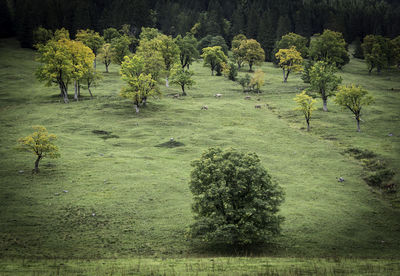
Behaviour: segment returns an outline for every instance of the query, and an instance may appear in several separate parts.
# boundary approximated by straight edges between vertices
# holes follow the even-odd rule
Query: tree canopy
[[[248,39],[242,41],[239,47],[241,49],[238,51],[243,51],[244,53],[244,61],[249,65],[249,69],[250,73],[252,71],[252,67],[254,64],[258,64],[264,61],[265,59],[265,55],[264,51],[261,47],[260,43],[255,40],[256,39]]]
[[[291,48],[287,49],[280,49],[276,55],[276,57],[279,62],[279,66],[282,68],[283,72],[283,81],[286,82],[291,71],[292,72],[300,72],[303,70],[302,66],[303,58],[301,57],[301,53],[297,51],[295,46],[291,46]]]
[[[203,54],[200,56],[203,58],[204,66],[209,66],[211,70],[211,74],[214,75],[214,70],[216,70],[217,66],[221,66],[222,68],[222,63],[226,63],[227,62],[227,58],[223,52],[220,46],[216,46],[212,47],[207,47],[203,49]]]
[[[254,153],[242,153],[233,149],[223,150],[216,148],[210,148],[202,154],[201,158],[192,163],[193,171],[191,172],[190,189],[193,195],[193,209],[195,222],[190,227],[190,236],[193,240],[212,245],[220,245],[243,246],[254,244],[269,243],[280,233],[280,225],[283,219],[278,213],[280,204],[283,200],[283,192],[276,182],[272,181],[270,176],[262,165],[258,156]]]

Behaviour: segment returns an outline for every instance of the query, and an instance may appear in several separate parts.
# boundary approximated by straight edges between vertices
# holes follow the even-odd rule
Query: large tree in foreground
[[[59,157],[58,147],[52,142],[58,138],[53,134],[49,134],[44,126],[34,126],[32,127],[35,131],[35,132],[23,138],[20,138],[18,141],[19,144],[18,149],[29,152],[34,154],[36,158],[34,168],[34,172],[37,173],[39,172],[39,163],[42,159],[46,157],[51,158],[55,158]]]
[[[201,158],[191,163],[194,168],[191,173],[190,188],[193,195],[193,209],[195,222],[190,227],[190,236],[194,241],[214,245],[244,246],[271,242],[276,235],[280,233],[280,225],[283,218],[277,214],[279,210],[279,206],[283,200],[283,193],[281,189],[271,178],[267,171],[261,164],[259,157],[254,153],[242,153],[232,149],[224,151],[218,148],[210,148],[202,154]]]
[[[323,111],[328,111],[327,104],[328,98],[334,95],[336,90],[338,86],[342,80],[340,77],[335,75],[337,71],[336,67],[327,63],[323,61],[318,61],[320,62],[315,63],[310,70],[310,86],[309,88],[311,91],[319,93],[323,101]]]
[[[187,69],[183,68],[178,64],[177,64],[172,68],[170,76],[171,82],[173,84],[179,85],[181,87],[182,91],[182,96],[186,96],[187,94],[185,88],[189,88],[195,84],[195,81],[191,78],[194,74],[194,72],[190,70],[185,70]]]
[[[361,111],[363,107],[373,103],[373,97],[367,94],[369,93],[361,87],[353,84],[348,86],[339,86],[338,91],[334,100],[337,104],[341,106],[350,110],[354,114],[357,124],[357,131],[360,132]]]

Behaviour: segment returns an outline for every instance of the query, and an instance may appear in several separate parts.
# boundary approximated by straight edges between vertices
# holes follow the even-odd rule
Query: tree
[[[67,39],[57,40],[59,41],[53,40],[49,41],[47,44],[39,46],[38,50],[39,54],[38,61],[42,63],[36,72],[36,76],[39,81],[45,82],[45,86],[50,86],[54,84],[59,85],[60,93],[63,98],[65,103],[68,103],[68,85],[72,78],[74,67],[72,61],[71,53],[67,43],[66,44]]]
[[[400,69],[400,35],[393,39],[392,40],[391,42],[393,46],[393,54],[396,66]]]
[[[338,86],[342,81],[341,77],[334,75],[338,71],[334,66],[327,63],[323,61],[318,61],[313,66],[310,71],[310,90],[316,92],[320,94],[323,101],[323,111],[328,111],[327,106],[327,101],[329,96],[335,95],[335,92]]]
[[[182,95],[184,96],[188,95],[187,94],[185,90],[185,87],[189,88],[193,86],[195,82],[192,78],[194,74],[194,72],[189,70],[186,70],[179,65],[175,65],[172,70],[170,76],[172,85],[173,84],[175,84],[180,86],[182,90]]]
[[[34,30],[33,35],[33,46],[37,49],[42,45],[46,44],[49,40],[53,39],[54,36],[52,31],[42,27],[38,27],[38,28]]]
[[[54,33],[54,40],[58,41],[59,40],[65,39],[68,40],[70,39],[70,35],[68,30],[64,28],[60,28],[62,29],[57,29]]]
[[[101,49],[104,43],[105,43],[104,38],[99,35],[99,33],[89,29],[85,30],[78,30],[76,37],[76,40],[80,41],[85,45],[91,49],[95,55],[94,66],[96,69],[96,58],[100,49]]]
[[[250,83],[251,79],[249,74],[246,74],[245,76],[239,79],[239,84],[242,86],[243,92],[251,91]]]
[[[64,40],[70,52],[70,57],[72,62],[72,66],[71,79],[74,80],[74,84],[75,90],[74,98],[77,102],[80,94],[80,80],[85,76],[86,80],[90,74],[89,72],[92,68],[93,63],[95,58],[94,54],[91,49],[83,44],[82,42],[78,41],[68,40]]]
[[[58,147],[52,142],[58,138],[53,134],[49,134],[44,126],[34,126],[32,127],[35,131],[35,132],[25,137],[18,140],[19,146],[17,147],[21,150],[33,153],[36,157],[34,168],[34,172],[37,173],[39,172],[39,163],[43,158],[47,157],[52,159],[59,157]]]
[[[303,112],[307,125],[307,131],[311,130],[310,129],[310,121],[312,113],[312,111],[316,109],[314,105],[317,101],[311,97],[312,96],[307,95],[305,90],[301,93],[296,95],[294,99],[298,105],[298,107],[294,110],[299,110]]]
[[[144,72],[145,68],[145,64],[144,60],[141,56],[135,55],[133,57],[125,56],[124,60],[121,65],[120,73],[123,80],[127,82],[127,86],[123,87],[120,94],[122,97],[127,98],[133,100],[136,113],[139,113],[140,107],[146,105],[148,97],[152,96],[153,97],[160,95],[160,91],[157,85],[157,81],[152,77],[152,75]]]
[[[249,84],[252,89],[258,93],[262,92],[261,91],[261,88],[265,81],[264,78],[264,73],[262,70],[258,69],[259,70],[256,70],[254,74],[250,80],[250,82]]]
[[[228,53],[228,47],[225,40],[222,36],[217,36],[207,35],[200,40],[197,47],[200,51],[205,48],[207,47],[220,46],[225,55],[229,54]]]
[[[167,72],[166,83],[167,88],[168,86],[168,76],[173,66],[176,62],[178,62],[180,52],[179,48],[175,43],[171,36],[161,35],[159,39],[160,39],[159,50],[164,61],[164,67],[166,74]]]
[[[162,42],[160,38],[162,34],[159,33],[156,29],[148,28],[143,28],[141,35],[141,40],[140,38],[138,49],[137,47],[136,55],[140,56],[145,62],[143,72],[147,74],[151,74],[154,80],[158,81],[161,75],[165,73],[166,66],[164,58],[161,51],[161,47]],[[159,35],[155,36],[156,32]]]
[[[303,58],[301,57],[301,53],[297,51],[295,46],[293,46],[289,49],[280,49],[276,55],[275,54],[276,57],[279,61],[279,66],[282,68],[283,72],[283,81],[286,82],[291,71],[292,72],[300,72],[304,69],[302,68]]]
[[[360,132],[361,111],[363,106],[369,105],[374,102],[372,96],[368,95],[368,91],[364,90],[361,86],[357,86],[353,84],[348,86],[339,86],[338,91],[334,100],[337,104],[345,108],[348,108],[354,115],[357,122],[357,131]]]
[[[203,49],[203,54],[200,56],[203,58],[204,62],[204,66],[209,66],[211,69],[211,75],[214,75],[214,69],[215,71],[217,66],[222,66],[222,63],[226,63],[227,62],[227,58],[223,52],[220,46],[216,46],[212,47],[207,47]]]
[[[324,30],[322,35],[318,34],[314,35],[310,42],[310,49],[309,51],[310,57],[316,61],[324,61],[337,67],[340,68],[346,64],[350,61],[349,56],[346,49],[346,43],[343,36],[340,32],[336,32],[329,30]]]
[[[392,54],[392,46],[389,39],[383,37],[379,35],[367,35],[364,39],[364,41],[361,46],[363,50],[363,52],[368,69],[370,74],[375,67],[379,74],[383,68],[387,67],[391,64]]]
[[[224,76],[226,76],[229,80],[236,81],[236,80],[238,73],[238,69],[237,65],[232,62],[228,62],[223,64],[222,73],[223,71]]]
[[[90,88],[97,85],[99,81],[103,79],[103,76],[93,68],[87,68],[89,69],[85,71],[80,80],[81,83],[87,88],[89,93],[92,99],[93,95],[92,92]],[[80,96],[80,88],[78,93],[78,96]]]
[[[254,244],[268,243],[280,233],[280,225],[284,218],[278,214],[279,206],[283,200],[283,193],[281,189],[271,178],[267,171],[261,164],[259,157],[254,153],[241,153],[233,149],[229,149],[224,151],[218,148],[211,148],[202,154],[200,159],[192,162],[193,171],[191,172],[190,189],[193,195],[193,201],[192,208],[195,222],[190,227],[190,237],[195,241],[212,245],[248,246]]]
[[[236,61],[239,71],[244,61],[245,54],[245,50],[244,48],[240,48],[241,42],[247,40],[246,36],[242,34],[239,34],[235,36],[232,41],[232,48],[231,48],[233,55],[234,60]]]
[[[197,41],[195,37],[189,33],[188,34],[183,37],[182,39],[181,35],[179,35],[175,38],[175,42],[178,46],[180,51],[179,57],[182,68],[188,67],[187,68],[188,70],[193,61],[197,59],[199,55],[199,53],[197,49]]]
[[[277,42],[276,47],[276,49],[289,49],[293,46],[297,48],[295,49],[300,53],[302,58],[306,58],[308,55],[307,42],[307,38],[304,37],[295,33],[289,33],[285,35]]]
[[[46,44],[40,46],[38,50],[40,54],[38,60],[41,62],[41,66],[36,70],[36,75],[39,80],[45,82],[46,87],[54,84],[58,85],[60,89],[61,95],[64,99],[65,104],[69,102],[68,97],[68,85],[73,79],[75,83],[75,100],[78,96],[79,81],[82,77],[92,66],[94,58],[94,55],[90,48],[89,48],[79,41],[74,41],[64,38],[57,41],[55,40],[51,40]]]
[[[114,28],[108,28],[103,30],[103,36],[106,43],[111,43],[114,38],[118,38],[122,35],[118,32],[118,30]]]
[[[113,53],[113,57],[115,62],[121,65],[124,60],[124,57],[130,54],[129,46],[131,42],[130,38],[128,36],[122,35],[122,36],[112,39],[111,44],[112,51]]]
[[[252,39],[248,39],[241,42],[240,46],[240,50],[245,52],[244,59],[245,62],[249,64],[249,72],[252,72],[252,67],[254,64],[258,64],[264,61],[265,59],[265,55],[264,51],[256,40]]]
[[[112,61],[114,57],[113,56],[114,53],[113,53],[111,44],[109,43],[105,43],[101,49],[98,57],[105,66],[106,68],[106,73],[110,73],[109,72],[108,68]]]

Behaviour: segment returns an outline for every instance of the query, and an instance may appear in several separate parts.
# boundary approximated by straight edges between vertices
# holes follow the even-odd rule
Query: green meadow
[[[356,133],[356,123],[351,113],[328,101],[329,112],[323,112],[321,99],[311,121],[311,131],[307,133],[304,117],[295,108],[294,96],[307,87],[298,75],[290,75],[287,83],[282,83],[282,71],[269,62],[259,66],[265,73],[265,83],[260,94],[249,94],[252,99],[246,100],[239,84],[223,77],[211,76],[211,71],[198,62],[191,66],[196,84],[185,97],[173,98],[181,89],[160,84],[163,94],[162,99],[150,99],[147,106],[136,115],[132,102],[118,96],[123,83],[119,74],[119,66],[113,64],[98,87],[93,88],[94,99],[83,89],[81,101],[63,104],[57,87],[46,87],[35,79],[34,72],[38,66],[34,51],[20,48],[14,39],[2,39],[0,46],[0,275],[30,272],[34,275],[53,275],[57,272],[79,275],[190,274],[196,275],[253,273],[257,275],[342,274],[366,274],[379,275],[399,272],[400,234],[400,193],[369,186],[364,179],[371,171],[364,158],[358,157],[348,151],[372,151],[374,158],[396,173],[392,181],[400,190],[400,70],[393,69],[369,75],[363,60],[354,59],[340,71],[344,84],[357,83],[367,89],[375,99],[375,103],[365,108],[360,133]],[[256,152],[272,177],[281,185],[286,195],[280,212],[285,218],[281,236],[274,244],[243,253],[193,247],[185,236],[192,221],[191,196],[188,185],[191,168],[190,163],[209,147],[235,148],[239,150]],[[31,134],[33,125],[42,125],[57,136],[61,158],[42,160],[39,174],[32,174],[35,156],[15,150],[18,138]],[[98,63],[98,70],[105,71],[104,66]],[[222,94],[221,99],[213,96],[218,93]],[[247,66],[239,74],[246,74]],[[200,110],[206,104],[209,110]],[[169,143],[171,137],[176,143]]]

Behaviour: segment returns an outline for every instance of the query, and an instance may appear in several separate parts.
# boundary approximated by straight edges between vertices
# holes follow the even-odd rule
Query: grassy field
[[[152,100],[137,116],[131,102],[118,96],[122,83],[116,65],[111,66],[111,73],[105,74],[103,82],[94,91],[95,98],[91,100],[85,90],[83,100],[66,105],[59,100],[57,87],[45,87],[34,79],[35,52],[19,48],[15,40],[0,40],[0,259],[0,271],[7,273],[11,258],[34,259],[159,258],[214,257],[228,254],[191,247],[184,235],[192,220],[190,192],[188,186],[192,160],[199,158],[202,151],[212,146],[233,147],[243,151],[255,151],[260,157],[263,164],[284,189],[287,197],[280,211],[286,219],[283,225],[283,235],[274,246],[247,255],[292,257],[379,258],[398,258],[400,251],[400,230],[399,193],[389,194],[368,186],[362,178],[369,172],[361,162],[345,152],[351,148],[371,150],[398,174],[393,179],[398,184],[400,179],[400,72],[393,71],[369,75],[362,61],[354,60],[340,73],[345,83],[355,82],[364,86],[376,98],[376,103],[365,110],[361,133],[356,133],[356,123],[349,112],[343,111],[330,100],[328,104],[329,113],[322,112],[322,103],[312,119],[310,133],[306,133],[304,118],[294,108],[293,97],[305,87],[299,76],[291,75],[287,83],[283,85],[280,70],[267,62],[261,67],[266,73],[263,94],[251,95],[251,100],[245,100],[240,86],[222,77],[211,77],[210,70],[197,63],[191,67],[195,72],[196,87],[188,91],[188,96],[175,99],[170,96],[179,92],[178,87],[162,88],[164,96],[161,100]],[[43,125],[58,136],[61,158],[42,161],[40,174],[32,175],[34,156],[14,150],[17,139],[32,132],[31,125]],[[184,145],[172,148],[162,146],[172,138]],[[228,267],[229,259],[217,259]],[[219,100],[213,96],[217,93],[224,94]],[[262,104],[262,109],[254,109],[255,104]],[[202,105],[207,105],[209,110],[201,110]],[[337,177],[343,177],[346,181],[338,182]],[[309,259],[310,266],[318,261]],[[71,266],[80,266],[76,261]],[[185,269],[182,262],[179,269]]]

